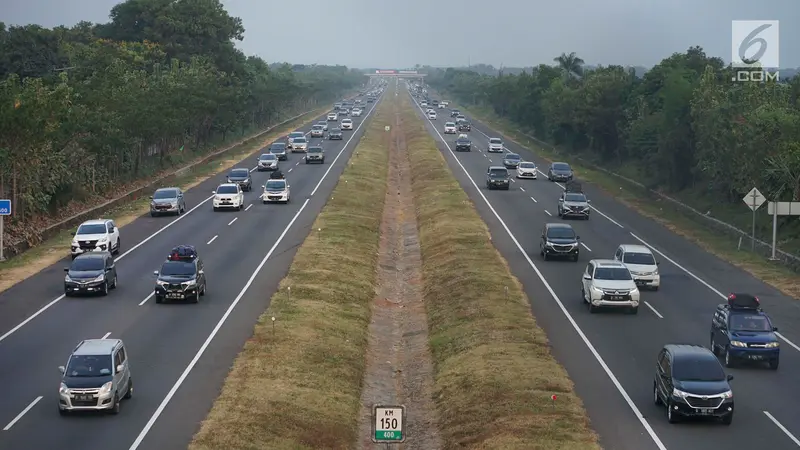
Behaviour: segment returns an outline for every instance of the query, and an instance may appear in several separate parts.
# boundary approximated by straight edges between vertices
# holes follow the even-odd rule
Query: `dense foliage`
[[[12,198],[16,222],[51,213],[71,200],[113,194],[113,190],[207,151],[211,146],[266,126],[335,97],[365,81],[363,74],[342,66],[271,66],[258,57],[246,57],[234,47],[234,41],[243,39],[244,28],[240,19],[228,15],[219,0],[129,0],[112,8],[109,24],[81,23],[71,28],[46,29],[35,25],[7,27],[0,22],[0,198]]]
[[[800,200],[800,76],[785,83],[732,82],[736,74],[719,59],[707,56],[701,48],[694,47],[683,54],[674,54],[639,77],[630,69],[617,66],[586,68],[575,54],[562,54],[553,66],[543,65],[517,75],[486,75],[463,69],[423,69],[430,75],[425,79],[431,86],[449,94],[465,105],[474,104],[491,107],[497,114],[518,124],[535,136],[605,165],[633,167],[650,187],[673,191],[700,189],[721,200],[741,203],[741,196],[755,186],[773,198]]]

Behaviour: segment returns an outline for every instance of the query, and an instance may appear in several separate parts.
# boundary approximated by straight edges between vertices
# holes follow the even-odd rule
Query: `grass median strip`
[[[448,168],[445,160],[414,110],[408,98],[403,96],[403,119],[412,168],[412,189],[416,203],[423,264],[423,286],[429,322],[430,343],[435,365],[435,394],[444,448],[507,449],[599,449],[596,434],[591,430],[588,417],[566,371],[551,355],[547,338],[532,316],[528,299],[504,259],[491,243],[487,227]]]
[[[223,449],[346,449],[352,447],[356,437],[372,300],[375,294],[376,270],[380,228],[387,178],[389,133],[383,131],[393,118],[388,103],[379,105],[327,204],[316,220],[309,235],[299,249],[286,277],[281,281],[279,291],[272,297],[270,307],[259,320],[252,336],[236,359],[220,394],[190,446],[190,450]],[[272,316],[276,318],[273,331]]]

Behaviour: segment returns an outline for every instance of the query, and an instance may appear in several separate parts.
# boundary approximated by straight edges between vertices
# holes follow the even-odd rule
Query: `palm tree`
[[[567,74],[571,76],[582,76],[584,60],[578,57],[574,51],[569,54],[563,53],[558,57],[554,58],[554,60],[561,69]]]

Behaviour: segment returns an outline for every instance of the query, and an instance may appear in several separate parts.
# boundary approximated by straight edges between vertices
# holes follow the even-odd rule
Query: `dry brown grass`
[[[73,229],[64,230],[20,255],[0,263],[0,293],[56,263],[68,255],[71,239],[70,233]],[[178,179],[175,184],[186,190],[196,186],[211,177],[227,170],[243,161],[252,158],[253,154],[267,144],[313,121],[329,108],[321,108],[251,142],[233,148],[220,159],[211,160],[208,164],[195,168]],[[121,228],[143,215],[149,212],[149,199],[144,198],[127,203],[107,212],[104,216],[115,220],[116,224]]]
[[[385,100],[378,108],[349,163],[326,205],[312,227],[312,231],[298,251],[286,277],[281,281],[279,290],[272,298],[269,310],[261,316],[251,338],[237,358],[213,407],[190,446],[189,450],[248,449],[350,449],[357,440],[357,428],[372,300],[375,294],[377,256],[388,169],[388,134],[382,128],[392,120],[391,108]],[[274,336],[271,320],[272,315],[277,318]]]
[[[407,97],[403,96],[403,118],[412,165],[414,198],[416,202],[423,262],[424,292],[430,327],[430,342],[436,367],[435,392],[441,432],[446,448],[499,449],[600,449],[585,411],[564,368],[551,355],[546,336],[531,314],[529,302],[518,281],[511,273],[505,261],[489,240],[487,227],[450,171],[443,157],[414,111]],[[554,405],[551,396],[555,394],[558,398]]]

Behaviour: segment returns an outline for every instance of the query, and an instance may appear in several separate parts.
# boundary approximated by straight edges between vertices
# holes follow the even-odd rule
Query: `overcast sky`
[[[550,62],[560,53],[574,51],[589,64],[653,65],[672,53],[685,51],[689,46],[700,45],[711,55],[731,60],[731,20],[780,20],[780,64],[784,67],[800,67],[800,0],[572,0],[557,2],[549,0],[406,0],[395,2],[384,0],[222,0],[232,15],[242,17],[246,29],[244,42],[238,45],[248,55],[256,54],[270,62],[341,64],[356,67],[407,68],[414,65],[457,66],[479,63],[510,66],[528,66]],[[10,24],[37,23],[48,27],[74,24],[81,20],[104,23],[115,0],[0,0],[0,20]]]

